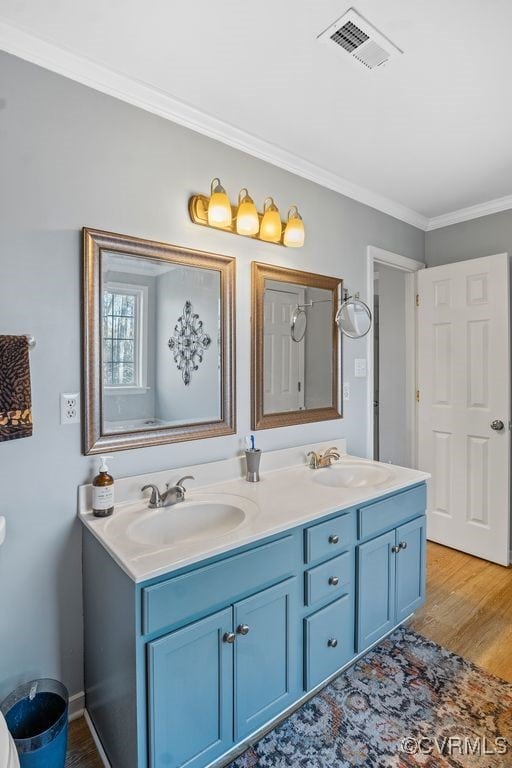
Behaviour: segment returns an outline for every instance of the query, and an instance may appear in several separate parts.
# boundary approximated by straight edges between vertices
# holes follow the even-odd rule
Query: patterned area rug
[[[374,768],[507,768],[512,768],[512,685],[489,675],[469,662],[406,628],[400,628],[357,663],[231,764],[231,768],[348,768],[354,766]]]

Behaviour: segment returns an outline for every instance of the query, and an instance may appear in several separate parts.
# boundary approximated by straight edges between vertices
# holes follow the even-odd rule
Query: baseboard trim
[[[111,765],[107,757],[95,728],[87,710],[88,709],[84,709],[84,717],[98,752],[100,758],[105,768],[111,768]]]
[[[85,707],[85,695],[83,691],[69,697],[68,714],[68,721],[71,722],[83,716]]]

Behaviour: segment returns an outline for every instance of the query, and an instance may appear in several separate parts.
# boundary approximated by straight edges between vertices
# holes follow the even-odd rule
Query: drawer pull
[[[242,624],[237,627],[237,633],[244,636],[248,634],[250,630],[250,627],[246,624]]]
[[[234,643],[236,637],[234,632],[226,632],[223,636],[223,642],[231,644]]]
[[[339,583],[339,578],[336,576],[332,576],[331,578],[330,576],[328,583],[332,586],[337,586]]]
[[[339,542],[339,536],[337,535],[330,535],[328,540],[330,544],[338,544]]]
[[[403,541],[399,543],[399,548],[405,550],[407,547],[408,546],[406,541]]]
[[[329,638],[327,645],[331,648],[336,648],[338,644],[338,642],[336,638],[331,638],[330,640]]]

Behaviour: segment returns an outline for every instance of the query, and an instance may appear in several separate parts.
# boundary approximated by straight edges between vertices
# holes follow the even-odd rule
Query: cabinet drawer
[[[424,514],[426,506],[426,487],[423,485],[418,487],[399,493],[384,500],[373,503],[358,510],[358,529],[359,539],[363,539],[381,532],[387,529],[395,527],[410,518]]]
[[[347,584],[354,583],[354,563],[353,550],[342,554],[316,567],[309,570],[305,573],[305,605],[312,606],[325,600],[329,597],[335,598],[348,591]]]
[[[297,560],[296,543],[292,536],[287,536],[281,539],[207,566],[144,589],[142,593],[142,632],[147,634],[194,617],[203,612],[212,612],[224,604],[249,591],[255,591],[292,574]]]
[[[326,607],[320,610],[312,616],[304,620],[304,630],[306,647],[305,660],[305,682],[308,691],[323,681],[351,660],[354,655],[354,606],[352,596],[348,594]]]
[[[352,545],[355,539],[355,517],[353,512],[349,512],[333,519],[308,528],[305,532],[305,562],[310,563],[327,557],[331,557],[345,550]]]

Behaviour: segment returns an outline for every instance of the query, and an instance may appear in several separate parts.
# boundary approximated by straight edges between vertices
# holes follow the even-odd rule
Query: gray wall
[[[183,423],[192,420],[214,421],[221,418],[221,403],[219,357],[219,336],[218,332],[220,291],[220,273],[216,271],[183,267],[178,267],[159,277],[157,283],[157,337],[156,341],[157,357],[156,363],[157,405],[156,416],[166,421]],[[185,300],[191,300],[193,312],[198,314],[211,338],[211,344],[205,352],[198,371],[192,371],[190,383],[186,386],[168,347],[168,339],[172,335],[177,319],[183,314]]]
[[[498,213],[445,227],[426,233],[425,242],[425,249],[426,263],[428,267],[506,252],[512,255],[512,210]]]
[[[83,690],[82,616],[80,527],[76,520],[76,486],[92,479],[98,461],[81,455],[80,425],[59,425],[59,393],[80,389],[80,231],[84,225],[237,256],[237,361],[238,435],[117,453],[110,469],[119,477],[234,456],[239,450],[250,423],[250,262],[256,260],[344,277],[347,289],[365,291],[366,245],[371,244],[417,259],[424,259],[424,232],[226,146],[6,54],[0,53],[0,274],[1,278],[0,333],[34,333],[38,347],[31,353],[34,423],[33,438],[0,444],[0,513],[8,517],[8,537],[0,553],[0,698],[21,679],[45,674],[65,680],[72,694]],[[192,192],[207,192],[211,178],[219,174],[233,199],[245,184],[256,201],[271,193],[283,209],[297,202],[306,225],[306,246],[301,250],[290,250],[192,225],[187,215],[187,199]],[[365,379],[353,379],[353,360],[366,354],[366,340],[344,343],[344,365],[351,392],[344,420],[264,431],[256,436],[260,448],[267,449],[347,436],[349,450],[356,454],[365,452],[367,400]]]
[[[409,464],[407,436],[406,362],[406,312],[406,272],[379,264],[378,268],[379,312],[379,460],[405,466]]]
[[[306,308],[307,322],[305,338],[305,408],[318,408],[330,406],[332,401],[332,358],[333,354],[332,335],[329,331],[332,327],[332,315],[333,309],[330,292],[324,289],[306,288],[305,295],[305,303],[313,302],[313,306]]]

